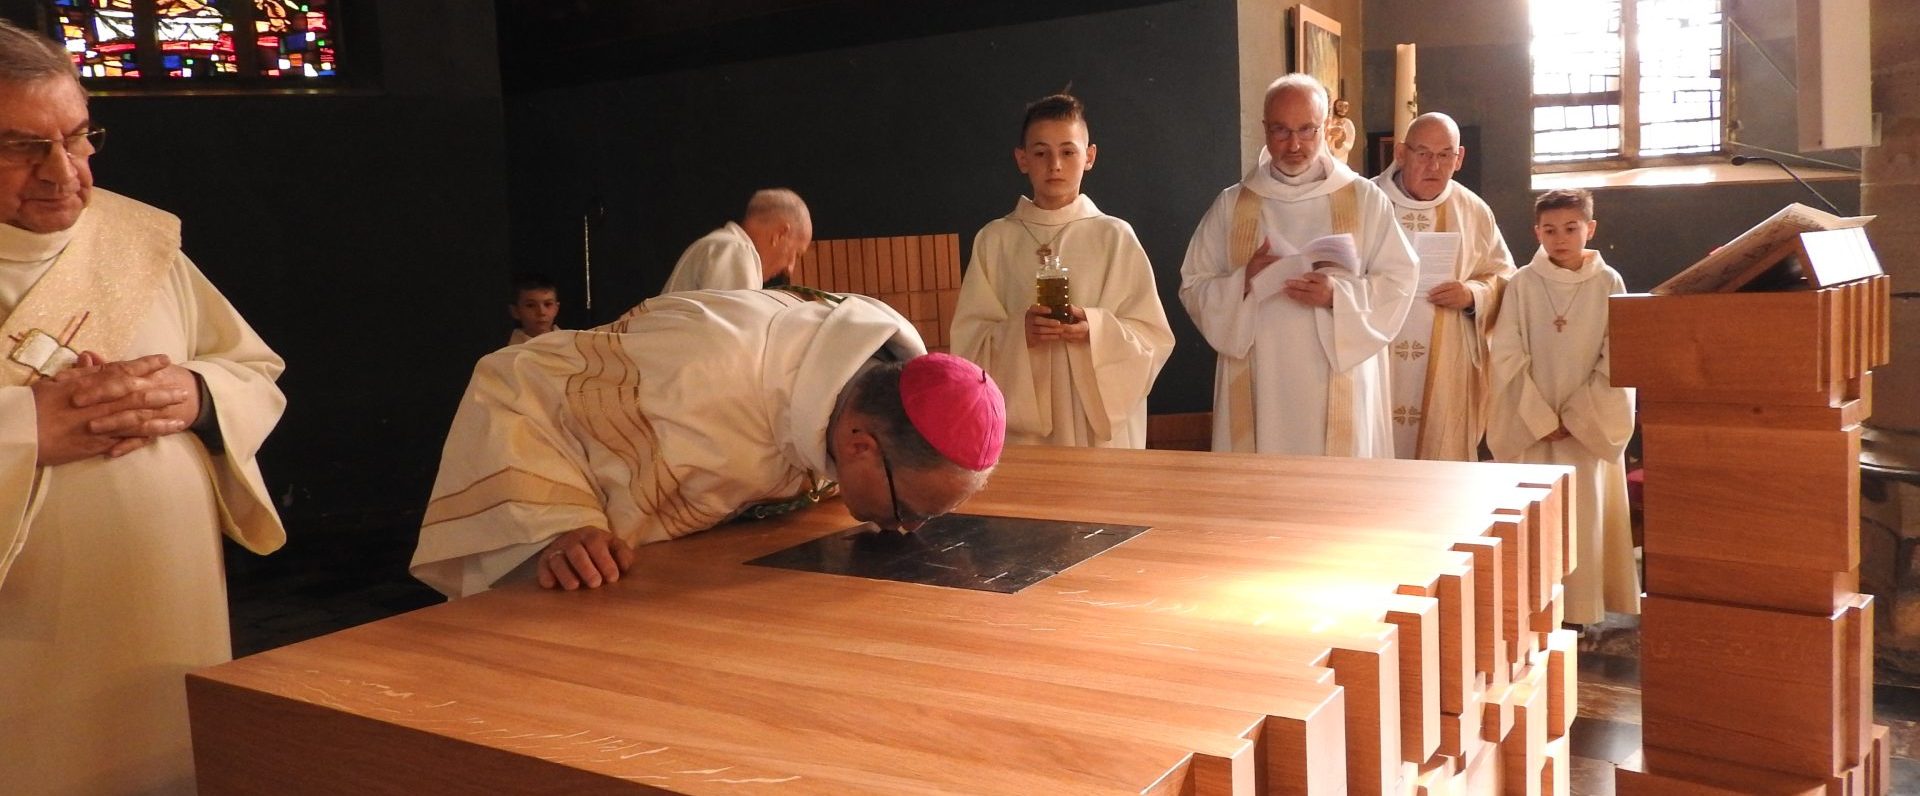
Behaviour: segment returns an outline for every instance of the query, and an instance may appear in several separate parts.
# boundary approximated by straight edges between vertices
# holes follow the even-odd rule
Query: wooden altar
[[[738,524],[639,550],[639,562],[620,583],[582,594],[507,587],[198,671],[187,681],[202,794],[282,793],[1099,794],[1567,793],[1567,731],[1575,712],[1574,634],[1559,629],[1559,581],[1570,566],[1565,467],[1308,458],[1156,451],[1014,448],[966,513],[1147,525],[1152,529],[1014,595],[749,566],[741,563],[851,526],[837,501],[777,520]]]

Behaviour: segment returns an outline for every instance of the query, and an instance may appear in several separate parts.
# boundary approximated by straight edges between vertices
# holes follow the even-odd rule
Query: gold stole
[[[0,345],[9,352],[37,331],[55,339],[74,352],[95,351],[112,360],[126,358],[133,333],[146,315],[180,248],[179,221],[175,216],[96,187],[76,226],[73,238],[0,327]],[[0,386],[28,385],[41,376],[34,368],[8,357],[0,357]]]
[[[1256,452],[1255,407],[1251,369],[1247,358],[1222,356],[1227,368],[1226,386],[1231,449],[1235,452]],[[1237,198],[1233,213],[1229,244],[1229,264],[1239,266],[1248,262],[1257,247],[1261,205],[1261,198],[1251,190],[1243,186]]]
[[[1454,312],[1442,312],[1435,310],[1426,355],[1427,365],[1424,371],[1423,390],[1421,398],[1419,426],[1416,436],[1415,459],[1426,459],[1429,433],[1433,428],[1433,424],[1429,423],[1435,375],[1437,352],[1450,333],[1451,324],[1456,320]],[[1434,232],[1449,232],[1451,224],[1450,211],[1448,202],[1443,202],[1436,206],[1436,216]],[[1456,278],[1460,276],[1458,269],[1460,258],[1454,265]],[[1413,296],[1414,301],[1426,300],[1424,296]],[[1464,259],[1464,239],[1461,252],[1457,257]]]
[[[1231,450],[1235,452],[1256,452],[1255,400],[1250,364],[1246,358],[1224,357],[1227,368],[1228,409]],[[1326,455],[1351,456],[1354,446],[1351,405],[1353,388],[1351,374],[1330,372],[1326,417]],[[1243,186],[1235,204],[1229,242],[1229,263],[1244,264],[1250,260],[1259,242],[1261,197]],[[1333,233],[1357,234],[1359,225],[1358,194],[1356,184],[1350,183],[1330,195]]]

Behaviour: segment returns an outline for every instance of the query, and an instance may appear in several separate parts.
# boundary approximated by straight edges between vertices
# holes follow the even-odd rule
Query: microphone
[[[1766,162],[1778,167],[1815,197],[1837,216],[1845,214],[1832,202],[1822,195],[1785,164],[1778,160],[1770,157],[1757,156],[1735,155],[1729,160],[1733,166],[1741,166],[1751,162]]]

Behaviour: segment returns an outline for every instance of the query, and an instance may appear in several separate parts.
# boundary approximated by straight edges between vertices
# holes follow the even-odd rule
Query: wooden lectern
[[[1739,265],[1703,279],[1693,267],[1667,284],[1705,291],[1616,296],[1610,306],[1611,376],[1615,385],[1637,387],[1645,464],[1645,592],[1642,626],[1643,750],[1616,770],[1616,788],[1622,796],[1685,794],[1886,794],[1890,761],[1885,728],[1872,725],[1872,599],[1857,592],[1860,424],[1870,413],[1871,368],[1889,361],[1889,283],[1858,227],[1786,234],[1752,251],[1718,258]]]

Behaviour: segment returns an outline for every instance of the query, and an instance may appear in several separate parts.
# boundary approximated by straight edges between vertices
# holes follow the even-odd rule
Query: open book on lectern
[[[1773,289],[1819,288],[1883,273],[1862,228],[1875,216],[1842,217],[1794,202],[1649,291],[1655,295],[1707,293]]]

